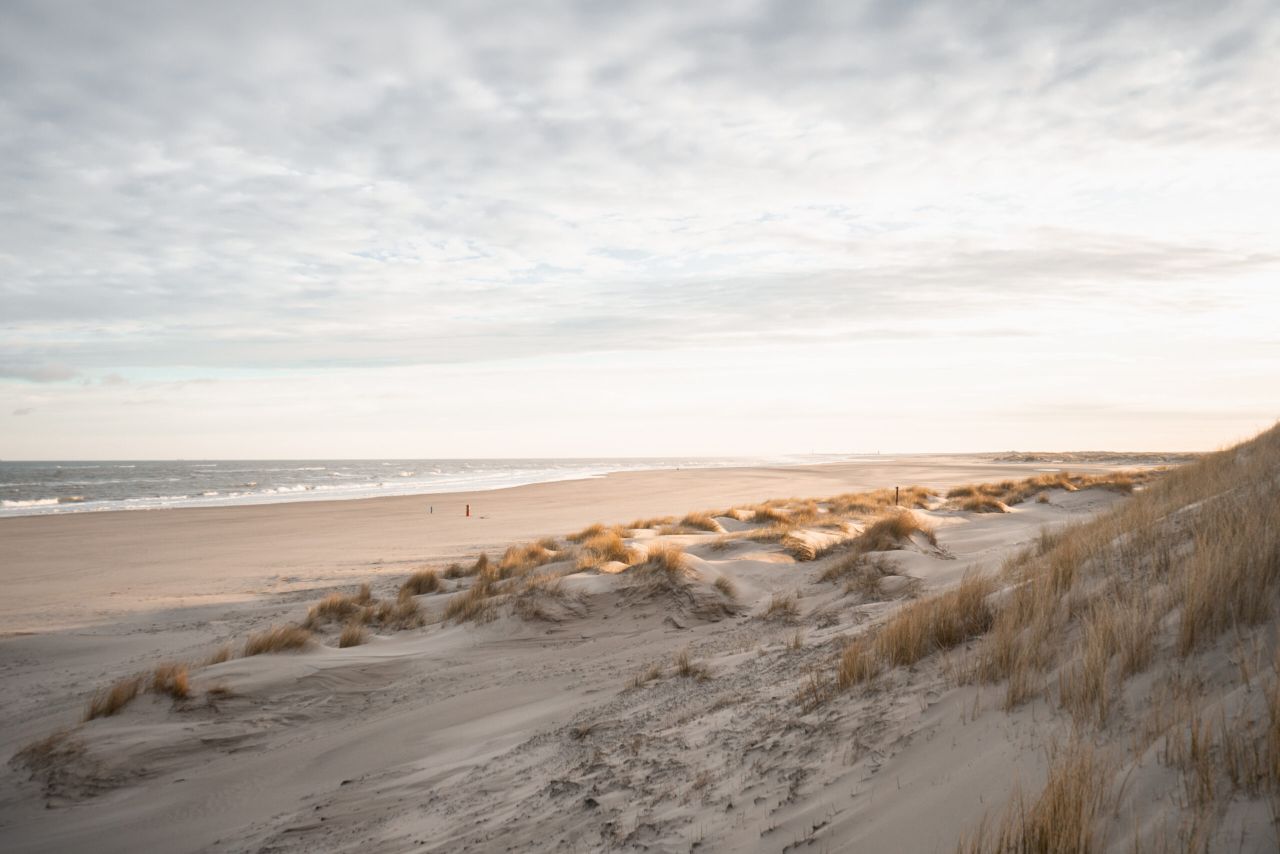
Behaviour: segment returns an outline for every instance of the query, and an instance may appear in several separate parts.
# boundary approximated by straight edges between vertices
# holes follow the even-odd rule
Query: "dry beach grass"
[[[566,537],[523,538],[494,561],[457,553],[433,565],[317,592],[272,627],[249,626],[239,660],[226,652],[152,664],[145,674],[109,680],[78,727],[34,741],[13,762],[48,792],[84,807],[102,790],[129,785],[128,762],[104,720],[131,725],[162,774],[177,773],[177,757],[206,756],[206,741],[253,731],[254,721],[282,721],[344,755],[341,779],[304,806],[275,802],[241,846],[290,850],[393,847],[401,839],[422,839],[425,850],[532,848],[545,842],[593,850],[782,850],[790,848],[988,852],[1146,850],[1274,850],[1280,795],[1280,653],[1275,642],[1280,591],[1280,433],[1272,431],[1241,447],[1162,473],[1044,473],[936,489],[881,490],[740,504],[724,512],[638,518],[626,527],[596,524]],[[429,752],[400,728],[401,715],[420,705],[414,726],[450,721]],[[448,787],[418,785],[445,767],[457,767]],[[921,821],[920,803],[955,820]],[[207,752],[226,769],[250,759]],[[270,754],[276,737],[254,735]]]

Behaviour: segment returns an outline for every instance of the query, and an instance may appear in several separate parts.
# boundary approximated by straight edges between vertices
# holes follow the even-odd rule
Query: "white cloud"
[[[628,370],[666,354],[729,352],[748,375],[786,364],[803,398],[826,392],[811,348],[865,342],[847,357],[865,364],[895,339],[946,340],[945,361],[978,366],[997,352],[1033,354],[1034,372],[1013,357],[999,367],[1014,383],[974,374],[977,393],[1027,396],[1034,383],[1071,384],[1071,366],[1044,358],[1065,338],[1093,337],[1101,355],[1165,351],[1171,329],[1224,356],[1220,369],[1262,378],[1252,397],[1204,401],[1205,410],[1245,424],[1280,378],[1270,319],[1280,316],[1273,223],[1280,219],[1280,93],[1272,83],[1280,24],[1265,3],[948,4],[936,3],[511,4],[305,4],[7,4],[0,12],[0,371],[0,396],[34,395],[26,384],[96,376],[108,386],[87,395],[66,387],[20,439],[52,456],[51,419],[97,417],[149,399],[139,383],[111,385],[110,377],[222,377],[220,404],[254,399],[256,412],[275,411],[244,372],[287,373],[330,409],[347,406],[337,375],[362,370],[409,393],[445,366],[499,364],[516,385],[537,385],[545,360],[586,359]],[[1162,387],[1167,374],[1197,374],[1186,346],[1139,370],[1100,376],[1091,393],[1112,402]],[[634,392],[653,411],[679,406],[668,386],[654,382]],[[254,430],[227,426],[224,454],[253,453]],[[1168,389],[1140,412],[1185,410],[1187,389]],[[546,447],[575,429],[548,403]],[[926,370],[916,395],[946,397],[950,380]],[[440,407],[463,406],[471,398],[451,384],[435,393]],[[758,450],[783,450],[805,422],[796,421]],[[180,454],[190,426],[166,428],[165,446]],[[833,438],[862,412],[833,417]],[[742,348],[762,340],[777,345],[766,357]],[[506,453],[498,440],[465,453]],[[161,428],[133,419],[136,436]],[[689,433],[663,450],[703,441]]]

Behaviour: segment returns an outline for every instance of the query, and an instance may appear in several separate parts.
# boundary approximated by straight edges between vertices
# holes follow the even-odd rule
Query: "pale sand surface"
[[[195,694],[225,684],[235,695],[176,712],[167,701],[144,695],[120,715],[85,725],[86,756],[46,789],[10,764],[0,780],[0,836],[11,851],[623,850],[780,850],[819,837],[828,850],[952,850],[957,832],[1010,792],[1010,758],[1019,755],[1024,781],[1043,775],[1043,760],[1018,736],[1027,712],[987,717],[963,726],[974,692],[944,691],[941,673],[901,694],[871,694],[819,715],[801,716],[791,698],[806,667],[827,666],[841,638],[898,603],[857,604],[772,545],[747,543],[716,552],[709,534],[671,537],[687,546],[704,599],[720,574],[733,579],[740,613],[706,620],[687,602],[637,598],[622,576],[576,574],[568,578],[584,604],[558,622],[524,621],[506,613],[487,625],[439,625],[372,639],[366,646],[232,660],[195,673]],[[639,473],[481,493],[266,506],[40,517],[0,521],[5,596],[0,605],[0,756],[77,719],[92,689],[168,658],[198,659],[220,643],[283,620],[299,620],[326,587],[368,580],[385,597],[412,568],[583,526],[789,496],[820,496],[897,485],[937,486],[1028,475],[1045,465],[992,464],[962,457],[909,458],[828,466]],[[1046,526],[1086,518],[1122,498],[1089,489],[999,515],[921,512],[938,528],[940,548],[893,552],[901,572],[934,587],[954,582],[973,566],[991,567]],[[630,675],[685,648],[712,670],[710,681],[664,678],[638,691],[623,690]],[[757,618],[774,592],[799,596],[801,622],[777,625]],[[436,620],[447,595],[419,597]],[[805,634],[803,650],[785,650],[798,628]]]
[[[0,578],[8,595],[0,598],[0,635],[100,623],[124,612],[232,601],[337,583],[372,572],[400,573],[422,561],[449,559],[543,535],[568,532],[595,521],[614,523],[644,516],[667,515],[777,497],[814,496],[900,485],[945,486],[972,481],[1022,477],[1053,467],[1045,464],[994,464],[973,458],[906,456],[894,460],[797,467],[712,469],[623,473],[597,479],[549,483],[483,492],[215,508],[91,513],[0,519]],[[1072,471],[1105,471],[1107,466],[1073,464]],[[470,502],[474,518],[462,515]]]

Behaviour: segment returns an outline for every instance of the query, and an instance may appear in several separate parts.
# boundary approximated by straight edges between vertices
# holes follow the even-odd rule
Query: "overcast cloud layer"
[[[1068,447],[1212,447],[1280,416],[1280,17],[1273,3],[509,3],[42,3],[0,6],[0,457],[485,456]]]

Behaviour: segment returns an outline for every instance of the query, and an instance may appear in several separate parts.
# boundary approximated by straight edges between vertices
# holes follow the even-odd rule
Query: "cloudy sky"
[[[1210,448],[1240,437],[1280,417],[1280,21],[1273,2],[846,2],[78,3],[9,1],[0,6],[0,458],[553,456],[1062,448]]]

